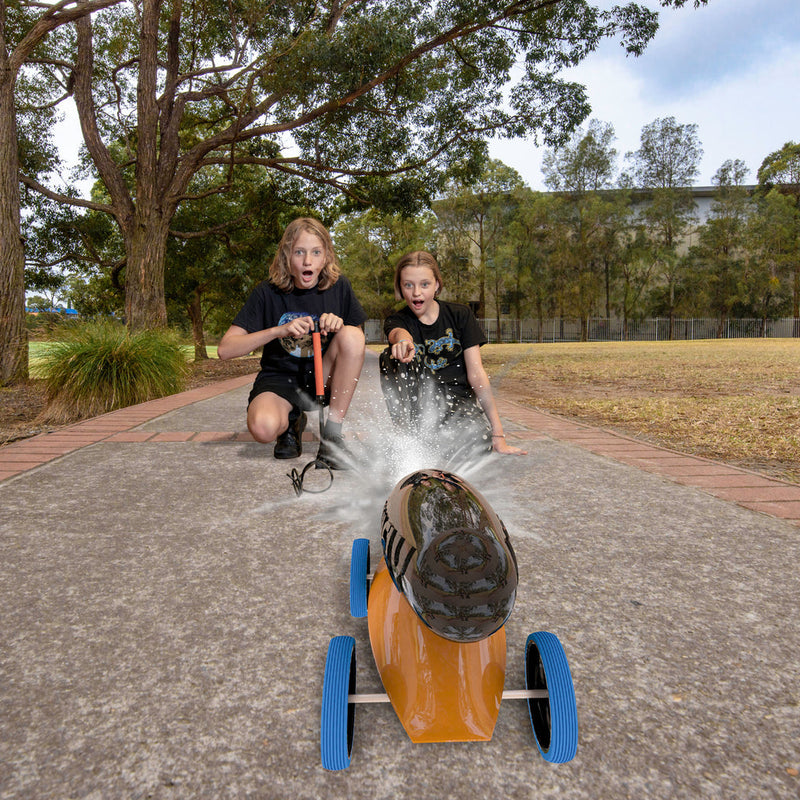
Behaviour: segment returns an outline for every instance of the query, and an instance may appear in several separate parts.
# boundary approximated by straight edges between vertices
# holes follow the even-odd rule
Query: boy
[[[348,457],[343,445],[342,424],[348,409],[364,362],[365,338],[361,328],[366,316],[348,281],[341,273],[329,233],[321,223],[311,218],[298,218],[287,226],[269,271],[269,280],[257,286],[219,343],[218,355],[223,360],[245,355],[262,346],[261,368],[249,397],[247,424],[252,435],[259,443],[275,441],[274,456],[280,459],[297,458],[302,452],[302,433],[307,421],[304,411],[313,409],[315,391],[311,335],[316,320],[323,335],[323,374],[329,411],[317,458],[333,469],[348,469]]]

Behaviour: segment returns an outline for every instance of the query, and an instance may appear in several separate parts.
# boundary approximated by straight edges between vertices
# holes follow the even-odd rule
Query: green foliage
[[[58,312],[43,311],[43,312],[26,314],[26,329],[28,330],[30,339],[52,339],[61,337],[61,332],[70,330],[75,326],[76,322],[74,318]],[[37,298],[33,297],[28,299],[32,305],[36,305]]]
[[[202,0],[195,3],[118,4],[81,21],[59,38],[34,74],[42,87],[59,87],[74,96],[84,130],[98,132],[87,139],[88,153],[106,188],[93,196],[96,211],[110,215],[120,230],[123,252],[104,265],[127,263],[125,315],[132,328],[159,324],[175,314],[174,284],[192,283],[180,274],[182,246],[165,247],[170,227],[186,230],[179,216],[196,198],[235,192],[241,165],[255,166],[305,182],[305,205],[315,205],[315,193],[344,195],[346,212],[371,206],[385,213],[418,214],[441,189],[446,176],[474,177],[486,159],[486,139],[492,136],[535,136],[551,146],[563,141],[590,111],[583,87],[561,77],[562,70],[579,63],[605,39],[617,39],[629,54],[640,54],[657,29],[657,14],[643,2],[609,7],[595,0],[520,0],[367,3],[291,0],[273,2]],[[203,216],[195,207],[182,216]]]
[[[736,306],[746,302],[744,237],[746,220],[752,211],[748,194],[742,185],[747,173],[744,163],[738,159],[725,161],[714,176],[714,182],[717,187],[709,219],[700,229],[697,244],[691,251],[697,269],[705,276],[710,308],[717,318],[720,327]]]
[[[44,379],[47,389],[47,406],[41,417],[46,421],[62,423],[93,416],[181,391],[188,373],[188,366],[178,338],[169,330],[152,330],[130,334],[120,324],[109,322],[91,322],[77,325],[59,341],[52,344],[44,351],[36,366],[37,375]]]
[[[800,260],[800,213],[792,196],[784,194],[777,189],[772,189],[765,195],[758,193],[755,198],[756,208],[747,221],[745,228],[745,248],[747,253],[746,284],[753,315],[762,318],[791,315],[792,310],[790,302],[793,271]]]
[[[610,188],[615,174],[617,151],[612,144],[615,138],[613,125],[592,119],[585,129],[578,130],[573,136],[569,143],[559,148],[547,150],[543,158],[542,168],[547,186],[556,191],[574,192],[580,194]]]
[[[692,185],[699,172],[699,165],[703,152],[697,133],[697,124],[679,124],[673,116],[653,121],[641,130],[639,150],[627,153],[626,157],[631,163],[632,172],[629,177],[633,186],[644,189],[672,189],[685,188]]]
[[[485,316],[487,287],[497,301],[504,292],[503,262],[499,258],[499,248],[505,231],[513,216],[517,201],[516,193],[522,189],[523,182],[516,170],[495,159],[490,159],[478,174],[449,182],[444,196],[436,204],[441,243],[440,250],[440,262],[448,297],[463,302],[476,299],[469,293],[477,286],[477,314]],[[476,269],[469,269],[474,260]]]
[[[758,171],[758,183],[767,188],[774,186],[785,186],[796,195],[800,192],[800,144],[791,141],[784,144],[781,149],[770,154],[764,159]]]
[[[402,255],[420,249],[435,251],[434,216],[428,213],[415,218],[396,214],[381,213],[374,208],[364,212],[348,215],[336,223],[332,232],[337,254],[342,264],[344,273],[350,279],[356,294],[369,317],[380,319],[395,309],[398,303],[395,297],[393,281],[395,265]]]

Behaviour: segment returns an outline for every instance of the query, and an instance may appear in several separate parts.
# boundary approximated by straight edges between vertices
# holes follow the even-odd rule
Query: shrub
[[[48,346],[37,362],[35,369],[37,376],[43,378],[47,389],[47,405],[40,417],[42,421],[59,424],[98,415],[116,409],[175,393],[183,389],[189,368],[177,337],[172,332],[163,329],[129,333],[121,324],[110,322],[87,322],[65,332],[63,339]]]

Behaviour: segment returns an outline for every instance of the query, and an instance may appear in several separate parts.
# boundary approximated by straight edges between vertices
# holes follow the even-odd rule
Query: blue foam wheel
[[[348,695],[355,692],[356,675],[355,668],[355,638],[347,636],[338,636],[331,639],[326,659],[322,699],[320,744],[322,765],[327,770],[341,770],[350,766],[354,727],[354,705],[348,702]]]
[[[367,603],[368,593],[367,577],[369,572],[370,559],[369,546],[369,539],[361,538],[353,540],[350,570],[350,612],[353,617],[367,617],[368,607]]]
[[[545,760],[552,763],[564,763],[573,759],[577,751],[578,735],[578,723],[574,686],[565,653],[557,636],[547,632],[535,632],[527,638],[525,650],[526,684],[528,689],[547,689],[549,697],[540,699],[528,699],[528,705],[532,726],[539,750]]]

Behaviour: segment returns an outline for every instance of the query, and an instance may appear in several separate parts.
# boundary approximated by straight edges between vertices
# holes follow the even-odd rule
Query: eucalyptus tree
[[[40,75],[31,75],[28,67],[46,57],[45,45],[49,36],[76,20],[121,0],[64,0],[50,4],[29,0],[19,0],[13,3],[0,0],[0,386],[18,382],[28,377],[28,352],[25,319],[24,247],[20,232],[20,192],[19,175],[21,162],[29,171],[40,171],[52,166],[53,154],[41,123],[32,125],[19,136],[17,90],[25,95],[24,110],[35,117],[38,109],[46,116],[58,94],[58,87]],[[25,145],[33,145],[33,149],[45,153],[45,158],[35,163]]]
[[[800,144],[789,141],[779,150],[773,152],[764,159],[758,171],[757,176],[760,185],[770,188],[778,188],[785,193],[790,193],[796,196],[800,195]]]
[[[552,190],[580,196],[612,187],[615,178],[617,151],[612,145],[616,137],[613,125],[592,118],[585,128],[574,133],[570,141],[561,147],[546,150],[541,163],[546,185]]]
[[[268,4],[255,0],[232,4],[218,0],[130,0],[94,20],[79,20],[74,60],[63,54],[65,83],[73,93],[88,154],[108,193],[107,201],[85,201],[86,206],[113,216],[124,240],[126,317],[133,329],[165,323],[164,269],[171,221],[179,205],[192,195],[192,176],[212,165],[258,164],[350,196],[363,203],[381,202],[388,206],[413,196],[420,184],[437,190],[439,176],[450,167],[480,162],[486,137],[536,135],[553,145],[588,114],[584,87],[558,76],[561,70],[578,63],[605,38],[617,37],[628,53],[640,54],[657,29],[657,13],[638,2],[602,10],[594,0],[486,0],[368,2],[364,0],[277,0]],[[25,183],[65,202],[73,202],[28,176]],[[707,0],[660,0],[662,6],[703,5]],[[521,78],[506,92],[513,66],[523,64]],[[206,191],[226,192],[230,183],[222,181]]]
[[[553,230],[550,224],[551,211],[554,199],[551,195],[532,191],[527,186],[517,191],[515,211],[509,225],[500,256],[506,261],[508,277],[505,289],[514,318],[518,324],[525,315],[534,314],[538,321],[537,341],[542,341],[544,314],[552,312],[554,304],[554,288],[551,281],[551,254],[553,246]]]
[[[645,201],[640,216],[646,230],[656,271],[666,286],[667,310],[669,321],[669,339],[673,338],[678,285],[681,279],[681,266],[684,262],[678,255],[678,243],[694,220],[695,203],[691,189],[699,173],[699,166],[703,153],[696,124],[681,124],[671,116],[645,125],[641,131],[639,150],[625,154],[631,170],[623,176],[623,182],[637,190]]]
[[[563,241],[561,247],[564,294],[568,309],[581,320],[581,340],[588,339],[588,319],[596,311],[607,282],[604,278],[610,266],[610,248],[614,248],[618,226],[620,194],[610,191],[615,179],[617,151],[613,146],[615,136],[612,124],[592,120],[585,129],[580,129],[564,147],[545,152],[542,169],[547,186],[561,195],[562,202],[557,207],[557,227],[562,233]]]
[[[773,189],[792,199],[796,210],[793,243],[794,253],[791,269],[792,283],[792,315],[796,321],[795,336],[800,336],[800,144],[791,141],[784,144],[782,148],[768,155],[763,161],[757,173],[761,195]]]
[[[651,286],[655,263],[651,256],[651,250],[643,226],[632,226],[620,242],[620,253],[618,261],[619,271],[619,285],[616,290],[616,305],[621,313],[623,322],[622,335],[623,340],[628,340],[630,321],[637,316],[643,316],[642,303],[647,291]]]
[[[745,226],[750,212],[750,198],[743,184],[749,171],[743,161],[729,159],[722,164],[715,174],[713,180],[716,190],[709,217],[698,233],[698,243],[692,251],[704,278],[712,313],[717,315],[717,336],[721,337],[724,332],[724,326],[732,308],[746,298],[744,275],[745,260],[744,243]]]
[[[436,253],[437,245],[435,233],[436,217],[429,211],[410,216],[399,213],[384,213],[373,207],[364,211],[351,213],[336,221],[332,231],[335,249],[345,272],[369,318],[382,319],[396,309],[398,303],[394,288],[394,266],[404,254],[416,250],[425,250]]]
[[[757,194],[754,200],[754,208],[747,220],[744,233],[747,261],[745,269],[746,285],[753,311],[762,321],[762,335],[766,330],[766,320],[792,312],[795,277],[799,252],[798,231],[800,227],[800,212],[792,196],[773,188],[765,194]]]
[[[513,215],[516,202],[515,193],[524,186],[521,177],[514,169],[495,159],[490,159],[481,173],[471,180],[452,181],[446,189],[444,197],[435,204],[436,212],[440,219],[439,228],[453,227],[462,241],[468,246],[470,258],[469,265],[475,268],[477,289],[476,312],[479,317],[486,317],[486,294],[490,268],[495,300],[495,315],[499,325],[498,295],[502,281],[502,269],[500,261],[496,257],[499,245]]]

